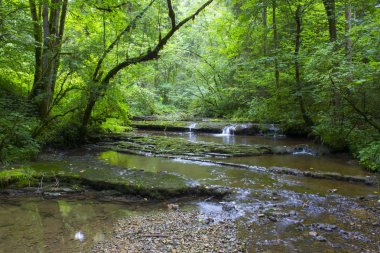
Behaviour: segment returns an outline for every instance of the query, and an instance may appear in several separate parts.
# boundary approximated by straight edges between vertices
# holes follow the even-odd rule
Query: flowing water
[[[285,146],[298,145],[305,144],[318,150],[326,150],[323,146],[315,144],[314,142],[308,139],[302,138],[290,138],[267,136],[250,136],[238,135],[226,134],[221,133],[221,134],[190,133],[174,132],[150,131],[145,130],[143,131],[138,131],[138,133],[148,135],[155,135],[173,137],[185,139],[192,141],[203,142],[210,142],[224,144],[238,144],[251,145],[258,144],[280,146]]]
[[[169,172],[186,179],[189,184],[201,184],[230,187],[235,193],[222,202],[207,200],[196,200],[189,205],[201,211],[202,215],[213,217],[215,221],[226,219],[238,219],[241,223],[240,236],[249,240],[249,252],[314,252],[321,252],[358,252],[362,251],[375,252],[380,251],[378,236],[380,232],[379,187],[347,182],[276,174],[267,172],[266,167],[279,166],[293,168],[306,171],[335,172],[345,175],[368,177],[375,176],[364,170],[350,157],[333,155],[320,156],[303,152],[291,155],[271,155],[248,157],[210,159],[209,162],[192,161],[181,158],[172,159],[124,154],[112,151],[106,151],[98,153],[82,149],[63,156],[47,156],[42,160],[28,165],[41,170],[54,167],[58,170],[78,171],[86,167],[86,173],[92,173],[93,177],[128,177],[128,170],[143,170],[156,173]],[[112,230],[112,223],[119,217],[144,213],[163,209],[164,204],[120,203],[106,203],[93,200],[76,200],[4,199],[0,200],[0,252],[88,252],[93,244],[107,237]],[[185,138],[191,141],[244,144],[291,145],[306,144],[314,150],[325,149],[307,140],[267,138],[262,136],[229,136],[189,133],[170,133],[168,137]],[[248,168],[222,166],[214,163],[219,161],[252,166]],[[163,135],[163,133],[145,131],[144,134],[152,134]],[[318,232],[318,238],[311,236],[311,232]]]

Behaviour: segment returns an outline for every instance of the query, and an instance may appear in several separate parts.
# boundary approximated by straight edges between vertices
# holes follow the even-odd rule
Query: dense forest
[[[101,132],[121,132],[130,130],[130,119],[135,116],[155,115],[164,119],[222,118],[239,121],[278,123],[286,133],[304,135],[329,146],[335,151],[351,151],[367,169],[380,170],[380,3],[376,0],[286,0],[198,0],[194,1],[132,0],[0,0],[0,161],[5,163],[34,157],[45,146],[69,147],[83,143],[89,135]]]

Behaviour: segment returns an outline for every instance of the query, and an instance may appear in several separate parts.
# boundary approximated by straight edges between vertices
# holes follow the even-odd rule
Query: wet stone
[[[315,228],[316,226],[318,229],[330,232],[338,228],[337,227],[336,225],[326,224],[316,224]]]
[[[319,235],[320,236],[316,236],[315,239],[321,242],[323,242],[327,241],[325,237],[324,239],[324,237]]]

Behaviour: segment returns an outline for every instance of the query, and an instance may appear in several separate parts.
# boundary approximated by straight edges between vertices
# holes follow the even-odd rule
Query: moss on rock
[[[114,151],[140,155],[145,154],[164,156],[182,156],[205,157],[228,157],[251,156],[270,154],[289,154],[293,152],[295,147],[282,147],[263,145],[239,145],[223,144],[207,142],[193,142],[180,138],[161,136],[146,136],[141,134],[131,133],[124,134],[111,134],[95,137],[92,140],[97,143],[98,147],[105,149]]]
[[[207,196],[222,197],[230,192],[228,189],[222,189],[205,186],[190,186],[185,179],[179,176],[167,173],[155,173],[139,171],[131,171],[127,178],[107,177],[99,177],[91,175],[91,172],[83,173],[73,173],[62,171],[58,172],[55,170],[51,171],[47,170],[43,172],[34,170],[30,168],[21,168],[13,169],[0,171],[0,186],[2,190],[9,189],[16,189],[35,188],[42,192],[49,192],[57,188],[68,187],[73,189],[73,192],[85,187],[100,191],[109,190],[115,190],[122,194],[131,195],[153,199],[166,199],[174,197],[191,196]]]

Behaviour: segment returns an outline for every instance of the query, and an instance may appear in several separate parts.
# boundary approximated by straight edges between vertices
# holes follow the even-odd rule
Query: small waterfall
[[[309,155],[313,156],[317,155],[317,152],[310,148],[311,147],[306,146],[302,146],[300,147],[296,147],[292,153],[294,155]]]
[[[189,132],[193,132],[191,131],[196,127],[197,123],[193,123],[188,126]]]
[[[227,126],[223,128],[222,135],[227,135],[225,136],[234,135],[234,131],[236,130],[236,126]]]
[[[274,124],[270,124],[269,131],[273,132],[276,136],[277,133],[280,129],[276,127],[275,126]]]

